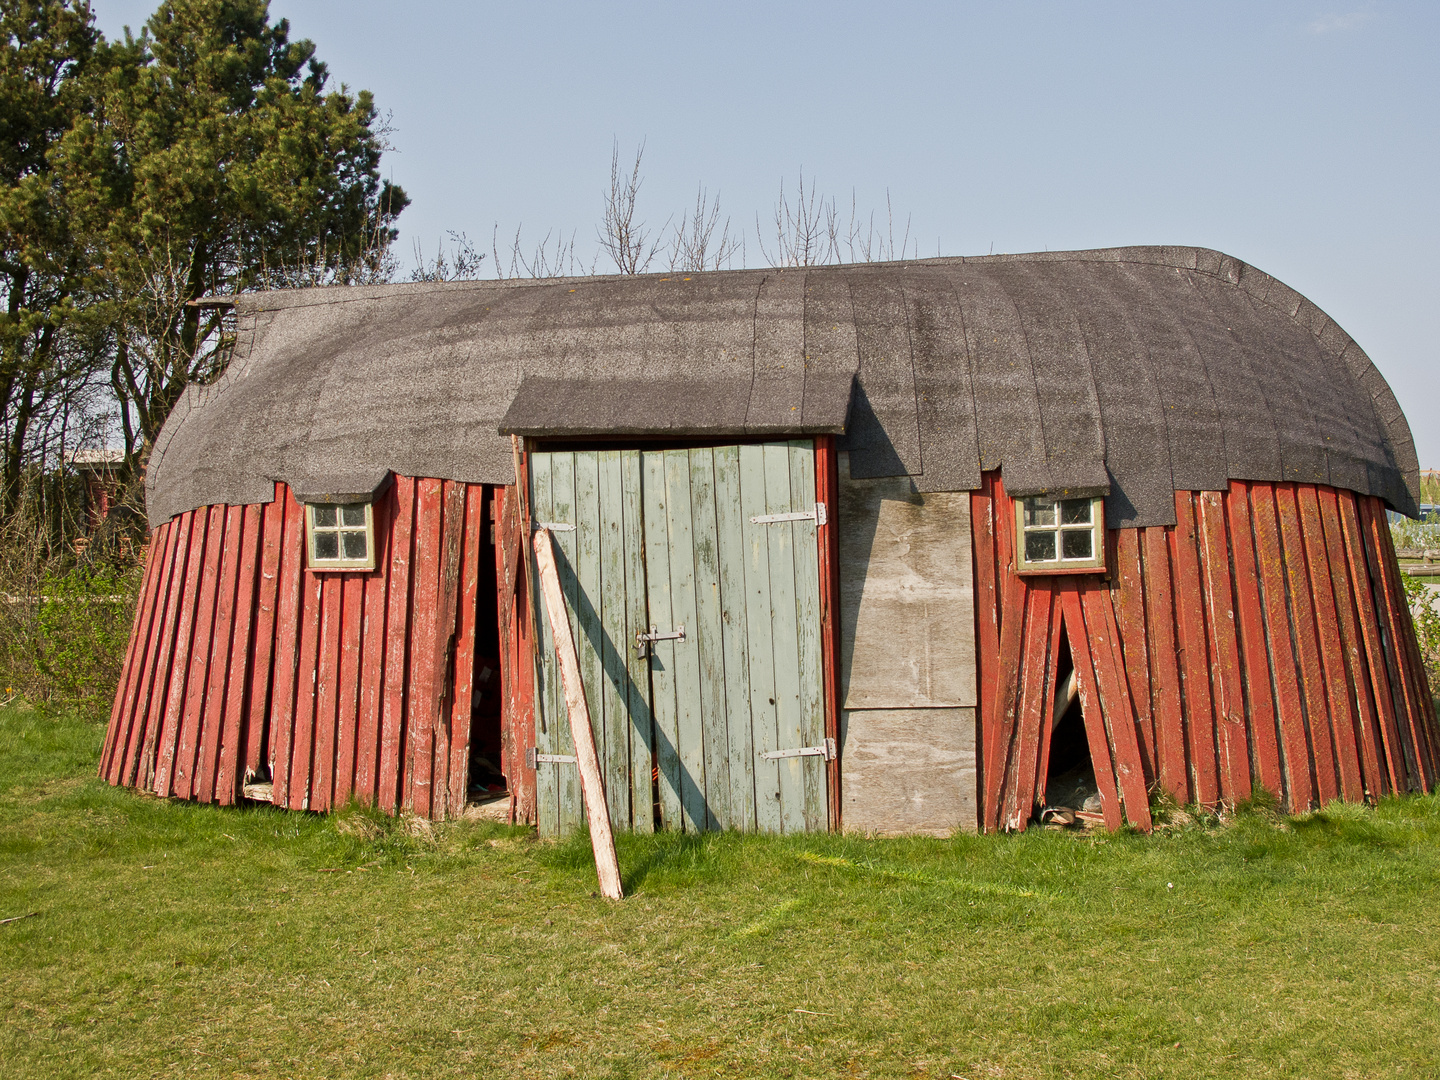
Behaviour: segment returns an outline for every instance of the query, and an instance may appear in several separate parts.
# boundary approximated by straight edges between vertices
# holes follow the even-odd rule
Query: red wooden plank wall
[[[462,812],[466,794],[480,559],[488,527],[483,486],[399,477],[374,507],[377,567],[373,572],[313,573],[304,568],[303,506],[279,483],[274,504],[201,508],[175,517],[153,531],[141,597],[102,755],[100,774],[115,784],[135,785],[162,795],[232,804],[246,781],[269,763],[275,804],[297,809],[327,810],[355,797],[365,803],[439,819]]]
[[[972,499],[981,725],[981,821],[984,829],[1024,829],[1044,794],[1060,635],[1068,640],[1106,824],[1149,827],[1148,793],[1158,787],[1180,802],[1231,806],[1263,787],[1294,813],[1335,798],[1372,801],[1385,793],[1434,789],[1440,764],[1440,732],[1401,587],[1383,505],[1378,499],[1319,485],[1233,481],[1226,492],[1176,492],[1177,525],[1111,533],[1108,574],[1022,578],[1013,571],[1013,507],[998,473],[987,473]]]

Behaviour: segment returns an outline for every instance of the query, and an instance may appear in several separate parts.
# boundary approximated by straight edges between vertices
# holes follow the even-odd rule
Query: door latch
[[[683,624],[674,631],[663,633],[659,632],[657,626],[651,626],[649,633],[637,631],[636,636],[636,651],[638,659],[652,655],[650,647],[651,643],[666,640],[675,640],[683,643],[686,639],[686,632]]]

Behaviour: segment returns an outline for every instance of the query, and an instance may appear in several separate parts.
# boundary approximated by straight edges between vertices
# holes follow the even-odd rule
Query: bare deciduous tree
[[[743,238],[731,236],[729,218],[720,224],[720,203],[718,194],[712,204],[709,199],[708,192],[702,184],[697,190],[696,204],[693,212],[683,215],[673,232],[669,247],[669,269],[673,271],[699,271],[729,269],[738,253],[742,266],[744,261]],[[714,233],[718,225],[720,230],[718,238]]]
[[[779,199],[774,208],[773,253],[767,246],[758,215],[756,220],[757,236],[762,254],[772,266],[804,266],[821,265],[837,261],[839,253],[839,230],[838,215],[833,197],[817,196],[814,179],[807,190],[801,170],[793,204],[783,179]]]
[[[604,222],[598,233],[599,245],[608,254],[621,274],[639,274],[648,270],[658,251],[669,221],[659,231],[659,236],[653,236],[642,221],[636,219],[638,195],[642,183],[641,166],[645,145],[643,141],[637,149],[633,165],[628,175],[621,171],[618,140],[613,145],[609,189],[603,193],[605,204]]]
[[[508,264],[502,259],[498,243],[498,224],[496,224],[492,236],[493,269],[497,279],[528,277],[535,279],[573,276],[586,272],[576,259],[574,232],[567,242],[560,230],[548,230],[544,237],[527,255],[521,238],[523,226],[518,226],[508,252]],[[594,273],[593,263],[589,272]]]
[[[479,277],[486,254],[477,250],[464,232],[446,231],[451,246],[448,254],[443,243],[437,245],[436,256],[432,259],[427,259],[417,238],[414,244],[416,264],[410,275],[410,282],[439,282],[473,280]]]

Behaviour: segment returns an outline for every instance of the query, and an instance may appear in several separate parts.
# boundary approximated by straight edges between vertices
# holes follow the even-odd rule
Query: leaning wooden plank
[[[175,553],[181,532],[188,529],[188,519],[177,517],[161,526],[164,543],[160,546],[159,535],[153,543],[151,557],[161,561],[160,573],[147,632],[143,662],[134,690],[128,729],[123,744],[117,748],[117,763],[112,773],[112,783],[134,784],[146,732],[147,718],[155,698],[157,681],[163,689],[165,677],[158,652],[165,633],[165,623],[171,594],[176,586]]]
[[[286,486],[283,533],[279,557],[279,572],[276,608],[274,670],[272,686],[270,719],[271,735],[267,749],[272,775],[272,802],[279,806],[289,806],[291,794],[291,771],[302,610],[302,591],[305,577],[305,509]]]
[[[1144,610],[1144,579],[1140,553],[1140,529],[1119,529],[1116,545],[1116,574],[1118,586],[1114,607],[1127,678],[1132,691],[1137,730],[1147,784],[1154,783],[1159,776],[1158,747],[1150,694],[1151,678]]]
[[[1048,727],[1049,718],[1044,707],[1048,698],[1047,685],[1054,682],[1053,658],[1050,653],[1053,600],[1050,580],[1040,580],[1028,591],[1019,704],[1017,713],[1016,746],[1005,779],[1002,824],[1007,831],[1023,831],[1034,812],[1037,764],[1043,727]]]
[[[1177,524],[1169,534],[1182,663],[1186,732],[1197,803],[1213,808],[1220,798],[1215,737],[1215,715],[1210,683],[1211,660],[1204,619],[1204,596],[1199,563],[1198,541],[1193,492],[1175,492]]]
[[[247,774],[258,774],[268,763],[269,730],[274,676],[272,661],[277,643],[276,630],[277,602],[279,594],[280,560],[283,544],[286,501],[285,494],[277,483],[275,500],[265,506],[260,521],[260,549],[252,636],[253,650],[249,658],[246,695],[245,742],[243,752],[244,769],[236,778],[243,785]]]
[[[232,638],[242,541],[244,506],[225,507],[220,571],[212,627],[208,675],[200,732],[199,760],[193,789],[195,799],[204,802],[215,801],[221,742],[223,733],[227,683],[235,656]]]
[[[1295,484],[1276,485],[1276,505],[1285,560],[1286,580],[1307,721],[1305,728],[1310,740],[1312,766],[1318,800],[1323,805],[1337,798],[1340,790],[1333,742],[1330,731],[1329,704],[1321,656],[1321,643],[1318,636],[1314,601]]]
[[[173,519],[178,541],[170,556],[171,568],[163,618],[160,622],[160,637],[152,665],[152,679],[144,722],[139,728],[140,744],[136,753],[129,781],[145,790],[153,790],[159,745],[172,684],[175,680],[174,654],[181,609],[185,600],[190,545],[195,542],[195,533],[205,516],[198,511],[189,511]]]
[[[1296,488],[1301,528],[1307,555],[1310,584],[1327,693],[1331,741],[1342,795],[1348,801],[1361,801],[1365,796],[1356,741],[1355,709],[1349,675],[1344,658],[1344,643],[1330,569],[1330,554],[1327,550],[1316,485],[1299,483]]]
[[[715,502],[725,682],[727,745],[726,773],[729,783],[730,827],[751,833],[757,829],[755,777],[756,756],[752,728],[746,616],[746,550],[741,496],[740,447],[728,446],[714,449]]]
[[[1383,505],[1376,500],[1364,499],[1360,504],[1366,530],[1367,550],[1372,560],[1372,576],[1377,582],[1377,599],[1382,605],[1382,623],[1390,645],[1387,651],[1397,698],[1397,707],[1403,718],[1401,728],[1406,747],[1412,790],[1430,791],[1433,778],[1424,735],[1425,715],[1430,706],[1414,676],[1410,651],[1413,638],[1410,619]]]
[[[714,449],[706,447],[688,450],[694,571],[695,645],[698,656],[701,732],[705,785],[706,829],[722,830],[734,828],[730,811],[730,780],[729,776],[722,605],[717,527]]]
[[[197,610],[202,604],[200,585],[210,551],[210,508],[195,511],[175,637],[175,649],[163,727],[159,735],[153,791],[165,797],[173,793],[175,766],[184,716],[189,694],[203,695],[203,687],[189,684],[192,671],[191,659]]]
[[[1265,632],[1264,615],[1251,521],[1250,485],[1243,481],[1232,481],[1226,499],[1231,555],[1234,560],[1237,627],[1246,695],[1248,701],[1249,743],[1254,752],[1256,775],[1261,786],[1276,797],[1284,790],[1275,707]]]
[[[145,556],[145,569],[127,644],[126,655],[114,700],[97,773],[108,780],[116,767],[117,746],[123,747],[133,713],[134,693],[143,660],[149,622],[153,616],[155,597],[162,570],[156,557],[164,545],[155,532],[147,540]]]
[[[1176,639],[1176,616],[1168,538],[1170,530],[1159,525],[1143,529],[1147,641],[1153,669],[1151,692],[1152,708],[1155,716],[1160,787],[1179,803],[1189,803],[1193,797],[1186,760],[1182,691]]]
[[[1230,804],[1249,799],[1252,792],[1249,748],[1246,727],[1246,715],[1230,562],[1230,542],[1226,525],[1222,492],[1204,491],[1198,495],[1198,518],[1201,560],[1207,621],[1214,657],[1211,683],[1215,711],[1221,799]]]
[[[1059,586],[1066,636],[1071,648],[1083,720],[1106,827],[1113,831],[1119,829],[1123,822],[1121,805],[1112,763],[1111,748],[1104,721],[1098,683],[1090,652],[1081,600],[1073,579],[1065,579]]]
[[[397,475],[394,482],[395,509],[392,526],[387,576],[387,603],[384,672],[384,692],[380,721],[380,749],[377,775],[378,805],[387,812],[396,813],[405,798],[405,727],[408,692],[410,625],[412,609],[416,484],[412,478]]]
[[[1355,494],[1343,490],[1338,493],[1338,504],[1348,565],[1354,587],[1358,624],[1364,648],[1372,698],[1377,711],[1381,758],[1386,780],[1385,791],[1400,792],[1407,790],[1407,772],[1375,600],[1373,581],[1366,556],[1363,532]]]
[[[117,691],[107,735],[106,749],[99,771],[100,775],[114,785],[119,783],[124,771],[131,733],[134,726],[142,687],[146,685],[147,665],[151,646],[151,629],[163,605],[163,588],[169,570],[164,558],[171,531],[168,521],[152,532],[146,546],[144,582],[128,644],[124,677]]]
[[[995,684],[995,718],[991,729],[985,732],[985,758],[983,769],[986,778],[984,827],[988,830],[998,829],[1002,810],[1002,792],[1009,769],[1018,709],[1027,585],[1014,569],[1013,527],[1013,503],[1004,495],[1003,485],[997,476],[994,484],[995,496],[994,510],[996,525],[997,588],[1000,595],[999,615],[1000,629]]]
[[[1257,565],[1262,589],[1271,670],[1274,681],[1279,728],[1286,810],[1298,814],[1309,809],[1313,801],[1312,772],[1307,738],[1300,668],[1292,642],[1293,628],[1287,604],[1287,573],[1279,528],[1274,484],[1251,484],[1252,524],[1255,536]]]
[[[1376,708],[1370,686],[1369,672],[1364,655],[1356,599],[1358,584],[1352,583],[1337,494],[1334,488],[1326,486],[1316,489],[1329,567],[1352,706],[1354,726],[1352,737],[1358,747],[1365,797],[1374,802],[1388,789],[1388,779],[1384,777]]]
[[[1148,832],[1152,824],[1140,747],[1135,733],[1134,710],[1118,636],[1118,625],[1111,603],[1111,591],[1101,583],[1092,580],[1076,586],[1081,602],[1091,660],[1100,694],[1102,718],[1108,731],[1114,762],[1115,779],[1125,815],[1131,824]]]
[[[1031,781],[1032,793],[1026,800],[1042,807],[1047,800],[1047,794],[1052,736],[1056,721],[1056,699],[1060,688],[1058,682],[1058,664],[1064,632],[1064,621],[1059,594],[1054,589],[1054,579],[1051,579],[1050,639],[1048,645],[1047,674],[1044,681],[1045,692],[1041,707],[1040,735],[1037,762]]]
[[[542,527],[536,530],[534,544],[539,581],[547,613],[555,633],[556,654],[581,782],[601,894],[610,899],[623,899],[623,890],[601,773],[575,646],[557,572],[550,531]]]
[[[187,800],[194,797],[206,710],[206,694],[210,660],[213,649],[213,631],[225,536],[225,505],[211,506],[207,513],[207,541],[191,638],[189,669],[186,679],[186,696],[176,741],[176,754],[172,771],[171,792],[178,797]]]
[[[1416,750],[1422,773],[1421,781],[1425,790],[1433,790],[1440,774],[1440,740],[1433,694],[1413,623],[1412,613],[1404,594],[1391,533],[1387,527],[1381,535],[1385,563],[1392,579],[1398,603],[1399,629],[1397,640],[1401,654],[1408,659],[1406,669],[1418,708],[1416,715]]]

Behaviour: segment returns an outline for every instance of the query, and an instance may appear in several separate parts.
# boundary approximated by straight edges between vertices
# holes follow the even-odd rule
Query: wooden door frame
[[[839,753],[839,617],[840,613],[838,452],[834,435],[814,436],[815,454],[816,501],[826,507],[826,523],[818,528],[821,611],[822,680],[823,684],[825,737],[833,740],[837,755],[827,762],[827,817],[830,832],[839,833],[842,827],[840,790],[841,776]]]

